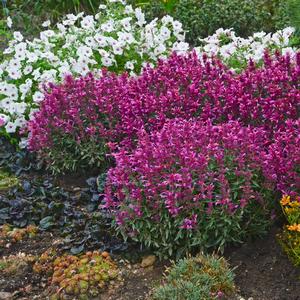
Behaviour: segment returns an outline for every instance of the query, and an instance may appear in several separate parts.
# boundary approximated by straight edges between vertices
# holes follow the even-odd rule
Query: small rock
[[[30,293],[32,289],[32,286],[31,285],[27,285],[24,289],[24,290],[26,293]]]
[[[4,292],[0,292],[0,300],[7,300],[12,299],[13,296],[12,293]]]
[[[145,256],[142,260],[141,266],[144,268],[146,268],[154,265],[154,264],[156,260],[156,256],[152,255],[147,255],[149,256]]]

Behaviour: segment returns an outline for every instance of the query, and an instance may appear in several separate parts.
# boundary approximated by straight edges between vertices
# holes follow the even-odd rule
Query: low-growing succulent
[[[50,248],[41,254],[40,257],[38,257],[34,265],[33,266],[33,270],[34,272],[39,274],[48,276],[52,276],[54,267],[53,264],[54,259],[57,257],[57,253],[56,249],[52,248]]]
[[[35,258],[33,255],[27,255],[23,253],[19,253],[18,255],[11,255],[7,257],[4,257],[0,259],[0,272],[5,275],[14,275],[17,273],[21,273],[25,270],[34,262]]]
[[[0,246],[6,242],[6,241],[13,242],[17,242],[22,240],[27,237],[31,238],[32,237],[36,235],[38,231],[37,227],[33,225],[30,225],[24,228],[15,228],[7,224],[5,224],[1,227],[0,236]]]
[[[75,296],[80,299],[91,299],[88,297],[96,297],[109,282],[109,281],[118,277],[118,268],[107,252],[92,251],[94,252],[88,252],[80,256],[66,255],[56,258],[53,263],[54,270],[50,284],[57,288],[51,299],[60,299],[65,295]]]

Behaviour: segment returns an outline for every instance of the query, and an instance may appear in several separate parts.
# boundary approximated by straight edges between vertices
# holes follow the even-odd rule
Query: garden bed
[[[244,298],[251,297],[255,300],[296,300],[300,299],[300,270],[293,266],[284,253],[276,240],[276,234],[280,231],[279,227],[275,226],[266,237],[245,244],[239,248],[230,250],[225,256],[229,258],[229,261],[232,266],[236,266],[235,273],[236,274],[235,281],[240,290],[240,293]]]
[[[7,48],[0,53],[0,299],[97,300],[300,300],[300,241],[300,13],[300,0],[274,1],[256,0],[251,2],[244,0],[209,1],[187,0],[102,0],[64,1],[48,0],[49,19],[30,29],[25,21],[29,12],[20,1],[2,1],[3,13],[0,17],[0,33]],[[40,1],[35,1],[32,20],[43,18]],[[22,32],[16,31],[21,23]]]
[[[247,299],[251,297],[255,300],[296,300],[300,299],[299,290],[300,292],[300,270],[294,267],[289,261],[276,241],[276,235],[279,231],[279,227],[275,226],[266,237],[247,243],[240,247],[233,248],[226,251],[225,255],[228,259],[232,267],[236,267],[235,272],[236,276],[235,281],[238,288],[238,294],[243,298]],[[110,300],[119,300],[146,299],[153,287],[159,283],[162,279],[165,268],[170,263],[155,263],[155,265],[148,268],[141,268],[139,261],[124,265],[124,260],[119,256],[117,259],[123,271],[124,277],[124,282],[108,293],[102,295],[101,299]],[[0,273],[0,291],[14,294],[14,299],[44,299],[43,294],[47,286],[47,278],[39,276],[33,272],[30,265],[25,268],[21,268],[13,275],[7,276]],[[33,239],[28,239],[21,242],[8,248],[0,249],[1,256],[16,255],[19,253],[23,253],[27,255],[36,255],[42,253],[58,241],[54,234],[46,233],[40,233]],[[138,255],[138,249],[132,249],[133,256]],[[132,253],[127,253],[127,258]]]

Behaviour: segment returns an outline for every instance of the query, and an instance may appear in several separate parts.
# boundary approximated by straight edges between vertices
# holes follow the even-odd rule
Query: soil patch
[[[250,243],[245,244],[241,247],[233,251],[228,255],[226,255],[232,267],[236,266],[235,272],[236,276],[235,280],[236,284],[240,289],[240,294],[246,298],[252,297],[255,300],[300,300],[300,268],[296,268],[288,259],[286,255],[282,250],[276,239],[276,235],[281,229],[275,226],[266,237]]]
[[[41,232],[34,237],[25,239],[21,241],[9,244],[4,247],[0,247],[0,258],[12,256],[15,256],[19,264],[17,269],[8,275],[5,269],[2,273],[0,270],[0,292],[6,292],[11,293],[12,297],[7,299],[33,299],[33,295],[41,295],[47,283],[47,278],[44,278],[32,271],[33,262],[26,260],[27,255],[36,256],[40,255],[56,243],[57,239],[55,234],[47,232]],[[38,297],[40,299],[44,299],[39,297]]]
[[[255,300],[300,300],[300,269],[293,266],[281,249],[276,240],[276,234],[281,229],[275,226],[266,237],[255,241],[247,243],[238,248],[228,250],[225,254],[232,267],[236,267],[235,271],[236,277],[235,282],[239,289],[239,294],[246,299],[251,297]],[[155,265],[144,269],[136,264],[123,267],[123,272],[124,282],[110,290],[110,292],[101,296],[101,300],[146,300],[153,287],[161,281],[167,263],[156,263]],[[8,292],[14,294],[13,299],[46,299],[45,292],[47,285],[47,278],[38,277],[32,270],[30,263],[21,267],[15,274],[8,276],[0,272],[0,292]],[[43,232],[30,239],[26,239],[7,248],[0,248],[0,256],[16,255],[21,252],[26,254],[37,255],[41,254],[58,240],[57,235]],[[135,249],[129,249],[134,253]]]

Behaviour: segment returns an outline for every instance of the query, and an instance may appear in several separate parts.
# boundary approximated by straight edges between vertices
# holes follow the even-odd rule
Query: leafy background
[[[136,7],[139,6],[146,10],[146,13],[149,20],[169,14],[183,23],[184,28],[187,32],[187,40],[192,44],[197,44],[199,39],[211,34],[220,27],[227,28],[232,28],[241,36],[248,36],[254,32],[263,30],[268,32],[277,30],[289,25],[295,26],[298,30],[299,35],[300,21],[300,0],[229,0],[131,0],[126,1]],[[20,30],[26,36],[34,36],[42,29],[41,26],[42,21],[50,19],[53,24],[67,13],[77,13],[81,11],[88,13],[94,13],[97,11],[99,4],[105,4],[106,0],[72,0],[68,1],[62,0],[1,0],[3,9],[0,14],[0,31],[2,39],[6,40],[10,36],[6,29],[6,24],[5,20],[7,15],[11,16],[15,25],[14,30]]]

